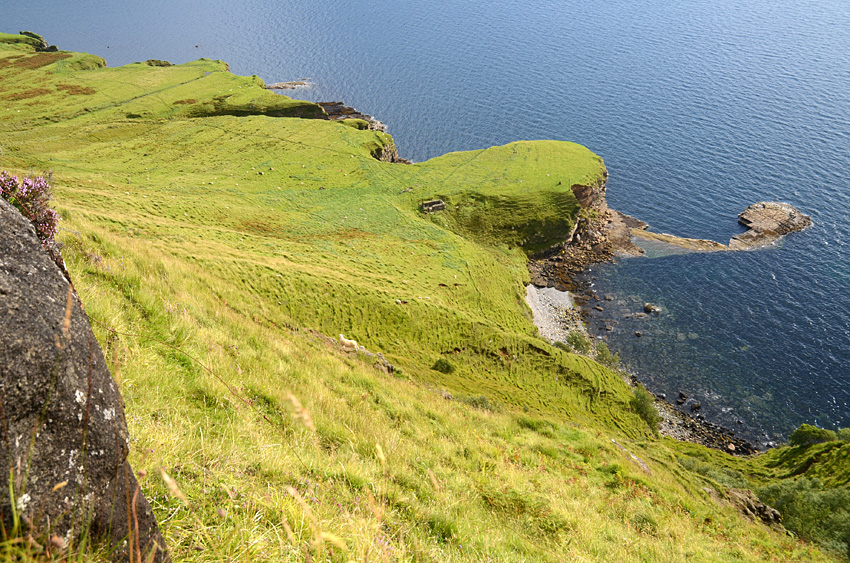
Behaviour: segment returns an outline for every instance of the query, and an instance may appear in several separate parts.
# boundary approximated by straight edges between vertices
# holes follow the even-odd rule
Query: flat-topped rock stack
[[[751,205],[738,216],[739,223],[749,228],[746,232],[732,237],[729,242],[729,250],[746,250],[767,245],[777,241],[789,233],[803,230],[812,224],[812,219],[787,203],[771,202],[759,202]]]
[[[748,228],[747,231],[731,238],[728,245],[709,240],[685,238],[663,233],[656,233],[647,230],[648,225],[641,222],[629,228],[630,235],[635,239],[665,243],[688,251],[701,252],[751,250],[775,243],[789,233],[803,230],[812,224],[812,219],[787,203],[771,202],[759,202],[751,205],[738,216],[739,222]],[[619,254],[634,255],[627,248]],[[633,221],[633,217],[623,216]],[[632,225],[627,222],[623,225]]]

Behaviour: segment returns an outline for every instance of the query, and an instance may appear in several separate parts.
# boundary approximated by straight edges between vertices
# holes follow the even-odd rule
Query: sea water
[[[34,30],[62,48],[104,55],[112,66],[156,57],[178,63],[202,57],[225,59],[238,74],[257,74],[267,82],[307,78],[313,86],[288,93],[310,100],[341,100],[387,123],[404,157],[419,161],[450,151],[475,149],[522,139],[564,139],[584,144],[604,158],[610,172],[608,203],[651,224],[658,231],[725,242],[740,230],[735,215],[758,200],[787,201],[813,217],[814,226],[767,250],[739,253],[677,255],[627,260],[593,269],[594,290],[613,297],[599,316],[614,329],[603,333],[613,351],[656,392],[683,393],[701,401],[705,415],[762,442],[779,439],[804,421],[832,428],[850,424],[850,262],[847,251],[850,233],[850,3],[834,0],[752,1],[597,0],[549,1],[371,0],[338,3],[327,0],[156,0],[140,3],[34,1],[3,3],[2,31]],[[628,320],[621,316],[640,309],[644,301],[661,306],[661,316]]]

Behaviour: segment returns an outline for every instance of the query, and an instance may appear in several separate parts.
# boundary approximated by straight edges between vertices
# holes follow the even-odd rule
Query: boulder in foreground
[[[0,516],[7,531],[12,529],[14,520],[19,518],[25,533],[54,543],[75,544],[83,537],[107,542],[113,560],[127,561],[141,554],[144,561],[164,562],[171,561],[149,504],[142,494],[127,460],[129,439],[122,399],[74,290],[42,246],[31,223],[5,201],[0,198],[0,472],[14,493],[0,495]]]

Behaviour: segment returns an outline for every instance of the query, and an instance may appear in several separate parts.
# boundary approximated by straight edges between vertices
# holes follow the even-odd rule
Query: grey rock
[[[781,526],[782,518],[781,514],[775,509],[761,502],[755,494],[751,490],[733,489],[728,490],[728,499],[738,510],[744,516],[754,521],[760,520],[765,524],[769,526],[777,527]]]
[[[126,562],[137,545],[145,561],[150,550],[157,549],[153,562],[171,561],[149,504],[143,496],[127,459],[129,437],[121,398],[75,291],[42,247],[31,224],[4,200],[0,199],[0,474],[12,477],[15,502],[26,532],[38,538],[48,534],[73,542],[85,533],[108,544],[114,560]],[[0,495],[0,512],[7,530],[13,525],[10,494]]]
[[[389,362],[381,352],[376,353],[377,361],[376,365],[387,374],[393,374],[395,370],[395,366]]]

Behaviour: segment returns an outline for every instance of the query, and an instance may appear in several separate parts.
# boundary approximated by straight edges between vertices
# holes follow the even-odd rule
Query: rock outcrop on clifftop
[[[12,529],[15,514],[21,520],[25,533],[53,544],[76,544],[81,536],[107,541],[113,560],[127,561],[141,554],[143,561],[165,562],[170,560],[152,512],[127,461],[129,437],[121,397],[74,289],[42,247],[30,222],[4,200],[0,199],[0,473],[14,492],[0,495],[0,515],[7,531]]]

